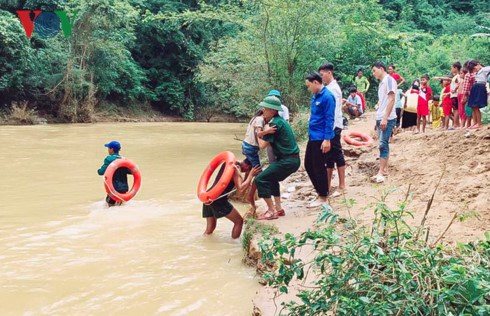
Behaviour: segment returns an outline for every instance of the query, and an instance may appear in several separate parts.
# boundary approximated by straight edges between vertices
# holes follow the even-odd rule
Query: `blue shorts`
[[[243,143],[242,141],[242,153],[250,162],[252,166],[252,167],[259,166],[260,166],[259,149],[259,148],[260,147],[251,145],[244,141]]]

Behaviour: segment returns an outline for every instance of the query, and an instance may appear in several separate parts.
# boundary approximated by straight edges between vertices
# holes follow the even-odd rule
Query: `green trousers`
[[[287,157],[275,161],[266,169],[257,175],[255,181],[257,188],[259,198],[271,198],[271,196],[280,196],[280,189],[279,182],[284,180],[290,175],[298,170],[300,165],[300,157]]]

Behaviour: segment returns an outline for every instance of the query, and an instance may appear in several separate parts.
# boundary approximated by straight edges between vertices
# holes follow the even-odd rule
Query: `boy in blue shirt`
[[[111,163],[117,159],[123,158],[118,154],[121,148],[121,144],[117,141],[112,141],[104,145],[104,146],[108,148],[108,156],[104,160],[104,162],[100,169],[97,171],[99,175],[104,175],[105,172],[110,163]],[[122,193],[128,192],[128,184],[127,175],[132,173],[129,169],[125,167],[119,168],[114,172],[113,181],[114,188],[117,192]],[[121,202],[117,202],[108,195],[107,194],[106,201],[109,207],[116,205],[121,205]]]

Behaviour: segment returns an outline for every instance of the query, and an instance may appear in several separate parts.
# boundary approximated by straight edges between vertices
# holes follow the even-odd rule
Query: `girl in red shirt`
[[[450,95],[451,91],[450,90],[450,84],[451,78],[447,77],[443,77],[441,80],[441,84],[443,88],[442,95],[441,93],[442,101],[443,112],[444,114],[443,129],[447,129],[449,128],[449,124],[450,118],[452,111],[452,101]]]

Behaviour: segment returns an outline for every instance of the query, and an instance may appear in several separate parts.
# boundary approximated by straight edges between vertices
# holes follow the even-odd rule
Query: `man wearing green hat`
[[[258,216],[257,219],[262,220],[276,219],[280,216],[284,216],[285,212],[281,205],[280,194],[280,187],[279,182],[284,180],[298,169],[300,165],[299,148],[296,142],[292,129],[284,119],[277,114],[282,110],[280,100],[272,96],[267,96],[259,105],[263,110],[263,116],[265,121],[270,126],[262,133],[265,135],[258,139],[260,148],[263,149],[269,146],[271,147],[276,158],[265,170],[258,174],[255,180],[259,197],[264,199],[267,205],[267,211],[263,214]]]
[[[280,92],[280,91],[274,89],[269,91],[268,96],[273,96],[277,98],[281,101],[281,110],[278,114],[285,120],[288,122],[289,122],[289,109],[283,104],[282,103],[282,96]]]
[[[278,98],[281,103],[281,106],[282,110],[278,112],[278,115],[283,118],[286,122],[289,122],[289,109],[283,104],[282,103],[282,96],[280,92],[280,91],[274,89],[269,91],[268,96],[272,96]],[[274,154],[273,153],[272,147],[268,146],[270,147],[267,147],[267,154],[269,163],[272,163],[276,158]]]

